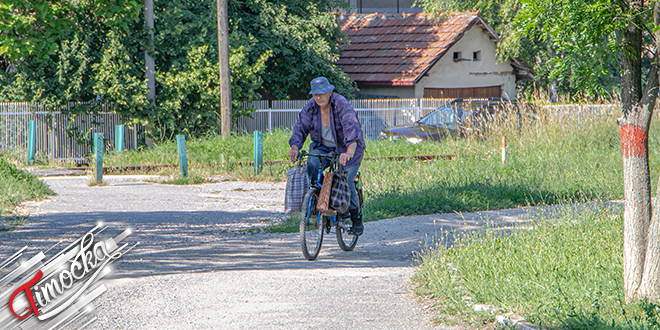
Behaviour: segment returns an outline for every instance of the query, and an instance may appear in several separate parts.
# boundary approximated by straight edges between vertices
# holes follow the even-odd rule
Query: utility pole
[[[148,28],[151,29],[150,36],[151,43],[150,44],[150,49],[144,51],[146,65],[146,69],[145,73],[149,90],[147,97],[153,104],[155,97],[155,62],[153,58],[149,54],[150,50],[152,53],[154,50],[154,35],[153,31],[154,27],[154,15],[153,17],[154,9],[153,0],[145,0],[145,18]]]
[[[148,89],[147,96],[153,111],[153,106],[155,102],[155,62],[153,57],[151,57],[149,53],[154,51],[154,7],[153,0],[144,0],[145,8],[145,18],[147,26],[150,30],[150,48],[144,52],[146,65],[145,74],[147,81],[147,85]],[[146,145],[151,149],[153,146],[153,141],[147,136],[145,140]],[[151,124],[146,127],[147,131],[151,132]]]
[[[217,0],[218,41],[219,63],[221,98],[221,130],[222,138],[227,140],[231,135],[231,88],[230,79],[228,33],[228,17],[227,4],[226,0]]]

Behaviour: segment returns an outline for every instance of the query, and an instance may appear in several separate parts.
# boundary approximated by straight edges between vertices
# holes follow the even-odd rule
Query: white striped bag
[[[300,212],[303,198],[309,186],[309,179],[306,170],[300,166],[295,166],[287,170],[286,169],[287,180],[285,194],[285,214],[289,214],[295,212]]]

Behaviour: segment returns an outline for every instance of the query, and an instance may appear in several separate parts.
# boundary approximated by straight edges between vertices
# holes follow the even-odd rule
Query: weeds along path
[[[410,279],[414,273],[415,254],[441,234],[482,228],[489,222],[505,230],[529,217],[530,209],[521,209],[463,214],[444,214],[396,218],[366,223],[366,230],[354,252],[341,252],[333,234],[326,237],[319,259],[313,262],[305,261],[299,249],[297,234],[254,233],[258,229],[282,218],[284,183],[221,182],[212,184],[185,186],[165,185],[145,182],[145,176],[105,176],[106,186],[87,187],[87,177],[49,177],[44,179],[58,195],[45,201],[24,203],[20,211],[29,215],[28,220],[13,231],[0,232],[0,258],[4,259],[25,245],[29,245],[28,255],[46,250],[60,240],[73,241],[101,219],[113,228],[132,227],[135,231],[130,240],[140,242],[139,246],[126,255],[105,284],[109,290],[95,301],[97,321],[92,324],[92,329],[138,329],[155,328],[190,329],[339,329],[352,328],[375,329],[423,329],[436,328],[428,321],[431,316],[413,294]]]

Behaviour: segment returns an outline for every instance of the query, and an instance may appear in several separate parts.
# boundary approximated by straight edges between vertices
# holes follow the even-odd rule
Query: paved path
[[[415,271],[415,255],[439,233],[483,228],[487,221],[506,229],[528,217],[529,209],[522,209],[462,214],[444,214],[395,218],[369,223],[354,252],[344,252],[339,249],[333,235],[327,236],[318,261],[306,262],[299,251],[297,234],[244,234],[242,230],[266,226],[282,218],[284,183],[266,183],[226,182],[189,186],[164,185],[144,182],[145,176],[104,176],[107,186],[87,187],[87,177],[49,177],[43,179],[59,194],[45,201],[24,203],[22,210],[30,215],[28,223],[8,232],[0,232],[0,241],[9,243],[0,247],[0,258],[5,258],[24,245],[30,244],[29,254],[44,251],[60,240],[74,240],[100,220],[109,224],[113,235],[129,226],[135,230],[128,242],[140,241],[140,245],[124,257],[111,277],[103,283],[110,289],[96,300],[95,320],[92,329],[317,329],[429,329],[438,327],[428,321],[431,316],[412,292],[411,278]]]

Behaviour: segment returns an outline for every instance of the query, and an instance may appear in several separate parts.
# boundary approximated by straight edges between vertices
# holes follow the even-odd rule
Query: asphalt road
[[[29,246],[27,254],[45,251],[61,240],[65,243],[77,239],[98,221],[104,221],[110,227],[104,234],[115,235],[129,227],[135,231],[126,241],[140,244],[121,259],[115,270],[103,283],[109,290],[94,301],[95,309],[86,319],[96,318],[88,328],[93,329],[360,329],[431,329],[444,328],[430,322],[431,314],[414,294],[411,282],[420,251],[433,243],[440,232],[452,233],[483,228],[488,222],[505,230],[529,217],[530,209],[404,217],[366,223],[364,234],[353,252],[343,252],[338,248],[334,234],[326,237],[318,261],[305,261],[299,250],[297,234],[246,233],[246,229],[258,229],[283,219],[284,183],[253,183],[229,181],[203,185],[177,186],[144,182],[145,176],[105,176],[106,186],[88,187],[86,177],[52,177],[42,178],[59,194],[44,201],[24,203],[19,211],[30,216],[27,222],[12,231],[0,232],[0,261],[25,245]]]

